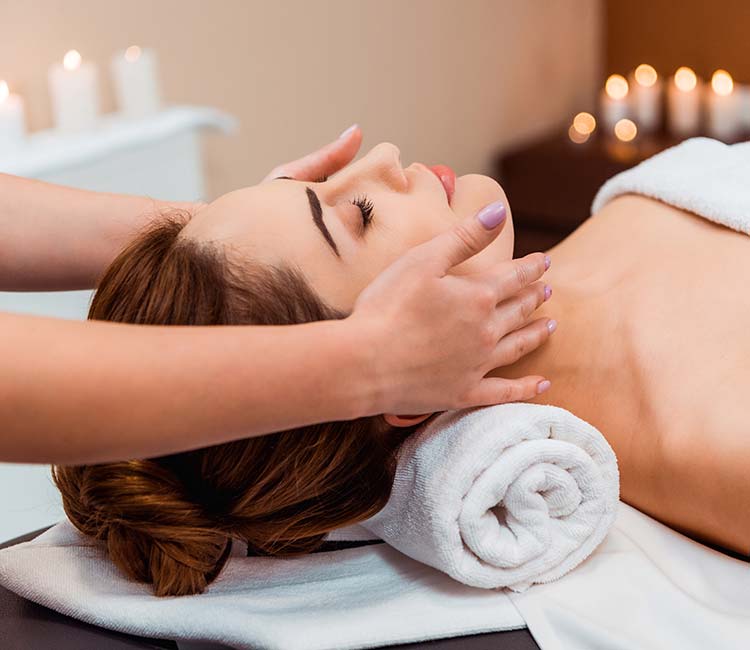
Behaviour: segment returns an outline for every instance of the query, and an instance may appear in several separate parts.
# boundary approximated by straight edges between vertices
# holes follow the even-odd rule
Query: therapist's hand
[[[313,152],[299,159],[275,167],[262,181],[266,182],[281,177],[288,177],[296,180],[312,182],[322,180],[343,168],[356,156],[362,141],[362,131],[356,123],[344,131],[336,140]]]
[[[500,263],[490,270],[473,274],[451,275],[449,271],[486,247],[501,231],[505,222],[505,205],[498,201],[431,240],[410,250],[379,275],[359,296],[349,320],[364,332],[363,343],[371,351],[365,372],[374,377],[378,396],[371,410],[375,413],[418,414],[531,399],[550,386],[542,375],[531,375],[516,379],[485,377],[491,370],[511,364],[546,341],[551,334],[550,319],[528,320],[545,299],[544,283],[538,281],[549,266],[549,258],[540,252]]]

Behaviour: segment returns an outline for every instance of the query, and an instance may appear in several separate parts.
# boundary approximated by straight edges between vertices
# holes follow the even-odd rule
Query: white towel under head
[[[488,587],[512,584],[517,587],[558,577],[582,561],[604,537],[615,516],[619,480],[613,452],[595,429],[562,409],[535,405],[511,404],[438,416],[406,443],[399,454],[395,485],[387,508],[367,522],[368,527],[422,564],[384,544],[288,559],[243,557],[241,548],[235,548],[224,570],[204,594],[179,598],[156,598],[149,586],[130,581],[110,562],[102,545],[79,534],[67,520],[31,542],[0,551],[0,582],[24,597],[71,616],[112,629],[143,636],[221,642],[237,648],[300,650],[359,648],[523,627],[523,622],[504,591],[473,588],[452,580],[446,573],[466,583]],[[330,539],[363,539],[377,536],[360,525],[332,532]],[[472,546],[462,549],[462,537]]]
[[[565,410],[552,406],[517,403],[441,414],[405,442],[399,452],[398,469],[390,498],[385,508],[361,525],[414,559],[438,568],[464,584],[486,588],[508,587],[521,591],[531,584],[555,580],[582,562],[601,542],[614,521],[618,505],[619,477],[615,455],[606,440],[594,427]]]

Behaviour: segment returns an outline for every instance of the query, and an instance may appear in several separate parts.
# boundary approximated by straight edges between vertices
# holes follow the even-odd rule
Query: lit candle
[[[97,70],[94,64],[90,62],[82,62],[81,55],[75,50],[71,50],[65,54],[62,64],[56,63],[51,66],[48,73],[49,87],[56,127],[61,130],[68,131],[75,131],[90,128],[95,125],[99,111],[98,82]]]
[[[25,135],[24,105],[21,97],[16,94],[11,94],[7,82],[0,79],[0,156],[4,150],[16,148],[23,142]]]
[[[600,103],[601,120],[604,126],[605,131],[610,131],[619,120],[628,117],[628,104],[627,99],[629,88],[627,80],[622,76],[618,74],[612,74],[607,80],[604,88],[601,94]]]
[[[631,142],[636,137],[638,130],[636,124],[629,119],[621,119],[614,125],[614,133],[617,139],[623,142]]]
[[[731,75],[724,70],[716,70],[713,74],[711,82],[711,89],[707,91],[706,99],[707,119],[707,130],[712,137],[727,141],[731,141],[737,138],[741,129],[741,110],[739,93],[735,92],[734,85]]]
[[[156,56],[152,49],[143,49],[137,46],[130,46],[126,50],[116,53],[112,60],[112,71],[118,106],[121,112],[128,116],[140,116],[158,111],[160,104],[160,96],[156,68]]]
[[[571,125],[568,131],[568,135],[571,141],[577,144],[581,144],[585,143],[596,128],[596,120],[592,114],[585,112],[580,112],[575,116]]]
[[[641,64],[635,70],[631,77],[632,112],[642,131],[651,132],[658,130],[661,121],[663,84],[656,71],[653,67],[647,64]]]
[[[668,88],[668,119],[669,129],[672,134],[679,137],[685,137],[693,135],[697,132],[700,126],[700,91],[699,82],[694,71],[688,67],[682,67],[677,70],[672,78]]]

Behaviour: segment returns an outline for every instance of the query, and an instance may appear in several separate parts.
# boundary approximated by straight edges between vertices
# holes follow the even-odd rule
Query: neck
[[[556,251],[553,257],[553,266],[545,276],[545,280],[553,289],[553,296],[536,311],[534,318],[544,317],[555,319],[558,323],[557,329],[545,344],[514,364],[494,370],[492,375],[516,379],[528,375],[543,375],[553,383],[551,389],[533,400],[534,403],[553,404],[569,410],[586,419],[595,417],[597,406],[596,386],[619,381],[622,376],[625,348],[612,343],[612,335],[618,331],[616,320],[618,313],[611,308],[614,295],[613,284],[599,274],[581,278],[581,264],[565,263],[565,256]]]

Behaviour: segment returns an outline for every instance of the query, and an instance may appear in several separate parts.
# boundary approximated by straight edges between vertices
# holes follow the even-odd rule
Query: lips
[[[441,182],[446,192],[448,203],[450,204],[455,191],[456,177],[455,173],[451,168],[446,165],[435,165],[433,166],[429,166],[430,171],[434,173]]]

